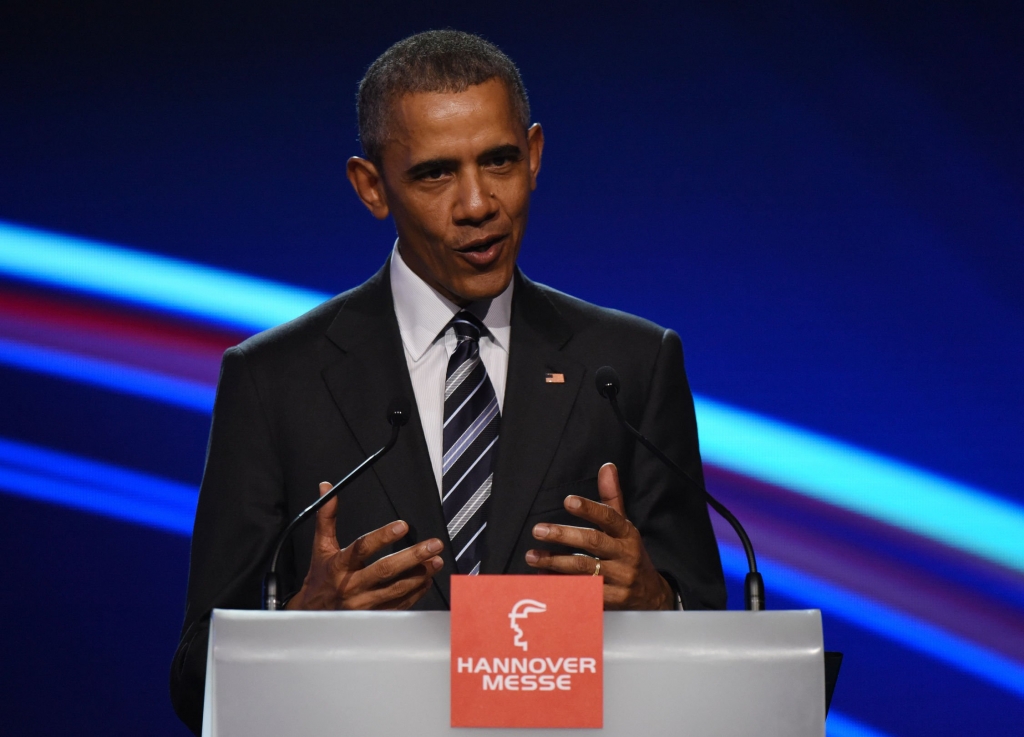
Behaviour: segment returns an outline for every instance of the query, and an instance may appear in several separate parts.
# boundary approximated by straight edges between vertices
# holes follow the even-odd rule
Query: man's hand
[[[287,604],[286,609],[326,610],[409,609],[429,590],[434,575],[444,564],[438,555],[443,549],[443,543],[436,538],[425,541],[382,558],[364,568],[364,561],[381,549],[405,536],[410,528],[401,519],[361,536],[345,549],[340,549],[336,534],[337,498],[318,509],[310,567],[301,589]],[[321,482],[319,488],[321,496],[332,488],[329,482]]]
[[[675,604],[675,596],[667,581],[655,569],[644,547],[639,531],[626,517],[616,465],[607,462],[598,472],[598,489],[602,504],[577,496],[567,496],[563,505],[569,513],[598,525],[600,530],[563,525],[537,524],[532,532],[536,539],[582,549],[591,555],[555,555],[548,551],[531,550],[526,553],[526,562],[533,567],[566,574],[593,575],[600,559],[600,573],[604,578],[604,609],[673,609]]]

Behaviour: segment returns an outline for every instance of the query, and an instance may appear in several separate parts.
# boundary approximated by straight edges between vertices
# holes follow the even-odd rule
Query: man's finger
[[[435,573],[440,570],[428,561],[426,565],[417,567],[411,575],[400,577],[384,587],[367,592],[373,602],[371,606],[375,609],[388,608],[394,608],[403,600],[414,596],[418,598],[429,586]],[[439,557],[431,560],[440,561]]]
[[[383,610],[400,611],[407,610],[413,606],[429,591],[432,584],[432,577],[425,579],[421,585],[402,597],[387,602],[378,608]]]
[[[443,545],[440,540],[433,538],[409,547],[380,559],[360,572],[361,583],[367,588],[375,587],[381,582],[393,579],[439,555],[443,549]],[[428,567],[429,574],[433,575],[440,567]]]
[[[361,536],[345,549],[346,564],[352,567],[359,567],[367,558],[371,557],[380,550],[397,541],[406,535],[409,529],[407,524],[402,520],[397,520],[374,530]]]
[[[622,551],[622,544],[600,530],[589,528],[542,523],[534,526],[533,535],[536,539],[581,549],[596,557],[605,559],[618,557]]]
[[[606,463],[599,469],[598,480],[598,490],[601,501],[613,509],[624,518],[626,518],[623,498],[617,468],[614,463]]]
[[[349,597],[346,603],[347,607],[354,609],[388,609],[396,607],[400,600],[413,596],[419,591],[428,589],[434,575],[443,568],[443,560],[436,556],[410,569],[405,574],[374,588],[369,581],[360,581],[358,592]],[[367,570],[359,572],[358,576],[365,576]]]
[[[313,551],[318,550],[327,555],[332,555],[340,549],[337,541],[336,528],[337,497],[334,497],[317,511],[314,535]],[[319,493],[321,497],[332,489],[331,482],[320,482],[319,487]]]
[[[595,575],[598,561],[593,556],[580,554],[570,555],[558,555],[542,550],[529,550],[526,555],[526,562],[532,567],[564,574],[577,575]],[[601,560],[600,574],[604,576],[607,582],[613,567],[610,561]]]
[[[624,609],[629,600],[630,588],[618,585],[607,585],[607,582],[603,590],[605,609]]]
[[[598,525],[603,531],[616,538],[625,538],[629,536],[632,530],[630,523],[617,511],[613,507],[582,497],[570,495],[564,501],[565,508],[570,514]]]

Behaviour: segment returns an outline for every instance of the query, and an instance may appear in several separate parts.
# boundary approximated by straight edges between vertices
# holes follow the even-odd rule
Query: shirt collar
[[[447,299],[413,272],[403,259],[396,239],[391,258],[390,275],[395,311],[403,343],[414,362],[418,362],[442,332],[447,324],[462,308]],[[474,302],[465,308],[481,320],[495,344],[508,353],[511,328],[511,308],[514,278],[505,290],[493,299]]]

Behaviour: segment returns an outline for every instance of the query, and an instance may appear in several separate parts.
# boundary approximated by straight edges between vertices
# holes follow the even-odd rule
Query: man
[[[541,125],[530,123],[527,97],[515,65],[494,46],[470,34],[444,31],[419,34],[394,45],[371,66],[358,91],[360,136],[365,156],[348,161],[348,176],[359,198],[376,218],[393,217],[398,236],[393,253],[378,275],[296,320],[246,341],[225,353],[195,525],[185,627],[172,667],[172,697],[179,715],[194,731],[200,727],[209,617],[213,607],[257,608],[271,543],[291,518],[322,493],[387,439],[386,407],[396,395],[414,399],[411,419],[393,450],[293,536],[281,556],[281,585],[292,609],[447,609],[451,574],[548,572],[604,576],[605,608],[657,609],[723,607],[726,600],[720,563],[704,500],[697,491],[681,484],[624,433],[592,384],[596,368],[612,364],[622,377],[621,405],[627,417],[697,479],[702,477],[693,408],[677,335],[638,318],[603,310],[529,281],[515,266],[545,145]]]

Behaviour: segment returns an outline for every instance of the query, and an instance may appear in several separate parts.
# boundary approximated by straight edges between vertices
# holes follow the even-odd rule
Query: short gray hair
[[[379,166],[388,135],[392,104],[406,94],[424,92],[461,92],[472,86],[494,79],[502,81],[508,91],[513,111],[525,130],[530,125],[530,111],[527,93],[515,64],[495,45],[476,35],[454,30],[437,30],[416,34],[394,44],[372,63],[359,85],[357,100],[359,136],[364,156]]]

